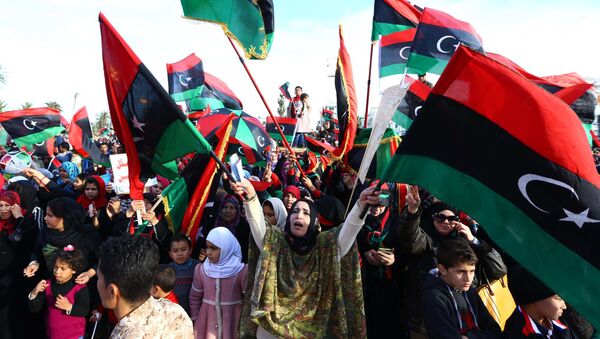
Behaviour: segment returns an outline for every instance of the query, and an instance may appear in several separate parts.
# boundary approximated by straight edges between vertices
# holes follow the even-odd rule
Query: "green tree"
[[[281,94],[279,94],[278,103],[278,107],[277,111],[280,116],[284,116],[286,112],[285,101],[284,96]]]
[[[92,130],[93,134],[97,137],[100,136],[101,132],[106,129],[112,129],[111,119],[110,115],[108,111],[103,111],[97,115],[95,122],[92,123]]]
[[[6,73],[2,66],[0,64],[0,83],[5,84],[6,84]]]
[[[58,112],[62,112],[62,106],[56,102],[54,101],[50,101],[45,103],[46,107],[54,109],[60,111]]]
[[[7,106],[5,102],[2,100],[0,100],[0,112],[4,112]]]
[[[21,105],[22,110],[23,109],[28,109],[33,108],[33,104],[31,102],[28,101],[24,103]]]

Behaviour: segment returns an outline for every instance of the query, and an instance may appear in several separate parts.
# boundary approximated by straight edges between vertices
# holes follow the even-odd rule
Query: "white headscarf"
[[[287,215],[287,211],[281,199],[274,197],[268,199],[263,202],[263,206],[268,201],[272,207],[273,210],[277,221],[277,225],[276,225],[279,229],[283,230],[285,226]]]
[[[216,227],[210,231],[206,239],[216,246],[221,249],[219,260],[217,263],[211,263],[207,257],[203,265],[204,273],[211,278],[227,278],[232,277],[239,273],[244,267],[244,265],[241,261],[242,257],[240,245],[234,235],[226,227]]]

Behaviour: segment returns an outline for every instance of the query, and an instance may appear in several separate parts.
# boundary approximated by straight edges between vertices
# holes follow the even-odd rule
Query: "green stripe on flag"
[[[57,126],[55,127],[51,127],[37,133],[27,135],[13,140],[17,145],[19,147],[21,147],[35,144],[46,140],[61,133],[65,128],[61,126]]]
[[[582,123],[584,130],[585,130],[589,145],[592,146],[593,144],[592,136],[591,135],[590,131],[592,128],[592,124],[588,123]]]
[[[189,119],[182,121],[178,119],[166,127],[159,141],[154,150],[154,155],[151,166],[153,171],[171,180],[177,178],[178,174],[177,167],[172,160],[192,152],[208,153],[212,148],[202,135],[198,132]]]
[[[281,141],[282,139],[281,135],[277,132],[270,132],[269,134],[272,139],[276,140]],[[287,143],[292,143],[293,139],[293,135],[285,135],[286,139],[289,142]]]
[[[428,72],[436,74],[441,74],[444,70],[449,61],[443,60],[438,59],[414,53],[411,53],[408,62],[407,66],[414,69],[419,70],[419,73],[424,73]]]
[[[401,31],[407,30],[415,27],[413,26],[409,26],[396,24],[377,22],[373,21],[372,32],[372,41],[376,41],[379,39],[379,35],[386,35]]]
[[[393,64],[386,66],[380,68],[380,77],[383,77],[395,75],[399,75],[404,74],[404,71],[406,67],[406,64],[403,64],[399,63],[397,64]],[[407,71],[408,74],[418,74],[421,72],[417,69],[411,68],[408,68]]]
[[[402,182],[423,186],[438,198],[463,210],[477,220],[496,243],[535,275],[543,280],[582,314],[586,314],[586,318],[596,324],[600,324],[600,309],[593,297],[600,289],[600,271],[547,233],[512,203],[475,179],[439,161],[426,157],[402,154],[395,156],[382,179],[383,181]],[[582,277],[573,285],[573,276]],[[543,253],[533,252],[548,249]]]
[[[243,119],[240,119],[238,123],[237,129],[235,134],[235,138],[241,142],[254,149],[258,149],[257,148],[256,142],[252,133],[250,129],[246,124]]]
[[[191,100],[198,96],[201,92],[203,86],[199,86],[199,87],[182,92],[178,93],[174,93],[170,94],[170,97],[176,102]]]
[[[184,178],[180,177],[164,189],[162,193],[165,210],[165,214],[170,230],[174,233],[179,233],[181,229],[181,225],[189,200],[187,187]]]
[[[393,122],[399,125],[406,130],[408,130],[414,121],[407,116],[399,111],[396,111],[392,119]]]

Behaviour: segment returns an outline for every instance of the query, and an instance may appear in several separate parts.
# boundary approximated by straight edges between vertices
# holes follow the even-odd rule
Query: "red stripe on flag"
[[[410,85],[409,90],[411,92],[423,100],[426,100],[431,90],[431,88],[424,83],[420,81],[415,81]]]
[[[385,3],[392,8],[398,13],[415,25],[419,25],[418,24],[422,13],[418,9],[408,2],[404,0],[384,0]]]
[[[275,119],[279,124],[294,125],[296,124],[297,120],[298,119],[293,118],[283,117],[275,117]],[[273,119],[269,116],[266,121],[267,124],[274,124],[274,123]]]
[[[199,58],[193,53],[192,53],[184,59],[178,62],[171,64],[167,64],[167,72],[169,73],[180,72],[184,72],[202,62],[203,61]]]
[[[24,116],[56,116],[60,117],[60,111],[50,108],[29,108],[31,109],[18,110],[3,112],[0,113],[0,122],[6,121]]]
[[[483,41],[473,27],[467,22],[462,21],[455,18],[447,13],[430,8],[425,8],[421,15],[420,22],[421,24],[425,24],[443,27],[450,29],[460,30],[468,33],[476,37],[478,41],[482,42]]]
[[[381,37],[380,42],[380,47],[384,47],[400,43],[413,41],[415,34],[417,30],[416,28],[412,28],[407,30],[401,31],[386,35]]]
[[[600,180],[591,155],[587,138],[578,117],[562,100],[539,87],[535,86],[527,79],[516,73],[506,71],[500,63],[461,45],[431,92],[454,100],[466,106],[494,123],[540,155],[571,172],[575,173],[600,188]],[[515,122],[512,115],[503,113],[515,110],[514,102],[516,97],[526,102],[518,107],[520,121]],[[530,93],[530,97],[522,98],[522,93]],[[513,85],[506,87],[506,82]],[[558,140],[555,136],[563,136]],[[501,97],[496,94],[504,93]],[[555,121],[562,121],[557,125]],[[567,144],[564,140],[570,140]]]

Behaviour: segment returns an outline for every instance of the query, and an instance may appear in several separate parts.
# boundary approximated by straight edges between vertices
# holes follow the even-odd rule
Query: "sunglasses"
[[[447,216],[443,214],[439,213],[433,215],[434,219],[439,222],[443,222],[446,220],[448,220],[450,222],[455,222],[460,220],[459,216],[451,215],[453,216]]]

